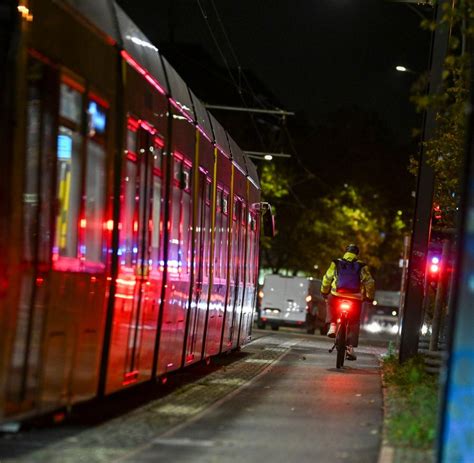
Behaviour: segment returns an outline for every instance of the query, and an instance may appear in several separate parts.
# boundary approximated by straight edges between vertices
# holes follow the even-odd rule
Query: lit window
[[[65,83],[61,83],[60,90],[60,116],[76,124],[80,124],[81,120],[82,102],[82,94]]]
[[[81,179],[81,175],[82,169],[80,155],[80,150],[82,143],[82,139],[81,135],[61,125],[59,129],[57,148],[57,191],[56,195],[58,202],[56,221],[56,229],[54,251],[53,253],[59,256],[70,257],[77,257],[77,235],[79,219]]]

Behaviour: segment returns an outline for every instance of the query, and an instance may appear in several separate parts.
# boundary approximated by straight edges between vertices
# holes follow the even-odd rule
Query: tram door
[[[119,226],[120,234],[118,254],[120,259],[116,286],[114,322],[109,371],[114,375],[112,390],[124,385],[147,379],[151,376],[162,279],[162,269],[160,265],[162,242],[162,221],[161,216],[162,188],[161,165],[161,144],[153,129],[146,130],[138,126],[133,120],[129,120],[127,135],[127,149],[121,189],[121,218]]]
[[[237,196],[234,201],[234,216],[233,247],[232,251],[233,255],[233,268],[235,285],[233,295],[233,308],[229,344],[234,348],[238,346],[238,337],[241,318],[243,297],[245,280],[245,238],[245,205]]]
[[[55,202],[52,195],[53,171],[52,165],[56,134],[54,98],[47,98],[46,95],[55,95],[59,85],[56,75],[40,62],[30,59],[28,67],[28,79],[26,125],[26,149],[24,165],[23,214],[23,238],[21,244],[21,256],[22,268],[18,273],[19,297],[16,324],[10,361],[10,370],[6,383],[7,412],[16,413],[34,407],[40,387],[41,347],[41,336],[44,324],[51,241],[50,225],[52,218],[51,204]]]
[[[207,312],[209,285],[210,243],[211,213],[211,195],[212,193],[211,182],[204,172],[199,171],[199,192],[197,208],[197,222],[195,228],[194,282],[193,283],[191,305],[189,313],[189,324],[185,359],[186,363],[191,363],[201,358],[202,353]]]

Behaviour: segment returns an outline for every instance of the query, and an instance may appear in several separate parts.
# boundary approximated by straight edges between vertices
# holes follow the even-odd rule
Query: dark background
[[[290,153],[291,159],[274,158],[275,179],[291,178],[291,198],[273,199],[280,216],[280,251],[277,239],[270,250],[266,265],[296,240],[290,235],[305,214],[313,220],[325,220],[316,214],[326,196],[339,194],[350,187],[356,188],[377,217],[389,224],[389,217],[400,210],[405,223],[410,227],[416,178],[408,172],[409,156],[417,156],[419,140],[413,136],[413,131],[421,127],[422,119],[410,101],[410,90],[419,73],[428,70],[430,35],[420,27],[421,16],[430,17],[430,9],[380,0],[274,0],[265,2],[256,0],[225,1],[211,0],[119,0],[118,2],[205,103],[256,108],[280,108],[296,112],[296,117],[285,117],[211,110],[217,118],[244,150]],[[397,235],[395,243],[389,239],[377,251],[389,270],[379,270],[379,276],[387,287],[399,288],[398,261],[401,238]],[[395,65],[404,65],[415,73],[400,73],[395,70]],[[256,160],[259,173],[266,161]],[[289,252],[301,255],[305,248]],[[331,247],[330,236],[324,246]]]
[[[420,16],[403,4],[385,2],[381,0],[275,0],[265,2],[256,0],[222,1],[213,0],[118,0],[120,4],[145,33],[163,52],[199,96],[211,103],[224,104],[235,99],[230,95],[224,100],[225,95],[213,96],[208,89],[229,81],[228,71],[220,68],[224,61],[210,33],[210,27],[238,82],[239,76],[235,69],[239,63],[245,72],[253,73],[284,108],[293,111],[303,111],[312,124],[324,124],[327,115],[341,107],[357,106],[364,110],[376,112],[402,143],[410,142],[410,129],[419,123],[414,111],[408,100],[409,88],[414,79],[412,75],[395,72],[395,65],[402,64],[416,71],[426,70],[428,63],[429,35],[419,28]],[[213,69],[203,54],[208,54],[215,61]],[[220,25],[224,24],[228,42]],[[236,57],[229,48],[230,41]],[[430,11],[419,10],[428,16]],[[256,102],[249,97],[249,105]]]

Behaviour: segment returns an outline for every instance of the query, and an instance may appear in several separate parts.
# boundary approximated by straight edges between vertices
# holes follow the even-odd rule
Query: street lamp
[[[266,154],[264,157],[265,160],[270,161],[273,159],[273,156],[269,154]]]
[[[406,67],[401,65],[398,65],[394,68],[399,72],[408,73],[417,74],[416,72]]]

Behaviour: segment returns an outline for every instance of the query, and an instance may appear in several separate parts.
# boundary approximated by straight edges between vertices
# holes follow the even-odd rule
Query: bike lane
[[[370,349],[359,348],[357,362],[347,362],[343,370],[335,369],[335,353],[328,354],[329,343],[321,339],[293,338],[293,345],[281,358],[248,384],[208,409],[204,413],[158,437],[119,461],[138,462],[170,461],[177,462],[311,462],[340,462],[363,463],[377,462],[379,451],[383,418],[381,384],[378,359]]]

